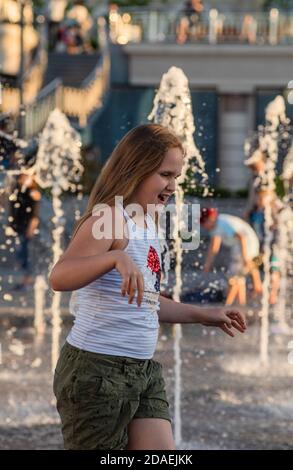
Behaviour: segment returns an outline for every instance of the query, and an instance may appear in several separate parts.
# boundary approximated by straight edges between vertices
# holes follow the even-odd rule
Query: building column
[[[234,191],[247,188],[249,173],[243,162],[245,158],[244,151],[244,144],[245,140],[254,127],[254,100],[252,95],[220,95],[219,100],[219,123],[218,127],[219,135],[219,165],[220,170],[218,182],[218,187]]]

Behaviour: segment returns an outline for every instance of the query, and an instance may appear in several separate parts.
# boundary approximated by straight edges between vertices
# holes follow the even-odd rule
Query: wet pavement
[[[182,352],[182,430],[183,442],[180,446],[185,449],[293,449],[293,413],[292,390],[293,365],[288,362],[288,342],[292,337],[275,334],[270,338],[270,361],[268,369],[261,368],[258,359],[259,327],[253,321],[244,335],[239,334],[233,339],[225,336],[223,332],[195,325],[183,325]],[[62,449],[62,440],[59,418],[55,406],[55,400],[52,389],[51,359],[50,355],[51,341],[51,330],[49,326],[44,337],[37,337],[32,327],[11,327],[1,331],[2,363],[0,367],[1,394],[0,399],[0,449]],[[155,358],[163,364],[165,380],[172,413],[173,413],[174,385],[173,335],[171,325],[162,325]],[[70,326],[68,320],[63,328],[63,339]]]
[[[270,334],[270,361],[267,370],[259,365],[259,302],[250,302],[248,313],[249,329],[244,335],[238,334],[235,340],[225,336],[223,332],[195,325],[183,325],[182,352],[182,449],[293,449],[293,410],[292,389],[293,365],[288,361],[289,342],[293,340],[293,330],[287,334]],[[8,253],[0,268],[0,341],[1,347],[0,382],[1,386],[0,403],[0,449],[63,449],[59,418],[52,390],[51,355],[51,314],[50,305],[52,297],[51,289],[46,290],[45,318],[47,326],[44,337],[37,336],[33,328],[34,314],[34,293],[32,288],[25,292],[14,292],[13,287],[20,279],[20,273],[15,264],[13,253]],[[225,251],[218,260],[215,273],[204,277],[198,268],[204,256],[204,251],[200,250],[195,253],[184,254],[183,287],[183,300],[191,302],[219,302],[224,299],[226,286],[225,269]],[[161,325],[155,360],[162,362],[172,414],[174,397],[174,371],[173,334],[171,325]],[[62,343],[73,319],[68,313],[69,293],[62,294]],[[226,212],[238,215],[242,213],[244,201],[239,200],[220,201],[216,204]],[[38,241],[35,254],[39,261],[43,260],[44,246]],[[47,276],[48,269],[39,262],[39,270]],[[210,282],[215,287],[202,296]],[[170,286],[174,276],[170,273]],[[288,310],[292,306],[288,300]],[[290,314],[292,327],[292,310]]]

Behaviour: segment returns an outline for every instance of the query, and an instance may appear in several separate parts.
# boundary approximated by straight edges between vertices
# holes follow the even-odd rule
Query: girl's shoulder
[[[128,243],[128,229],[126,217],[120,209],[115,208],[115,206],[106,206],[106,207],[95,210],[84,222],[80,227],[75,236],[75,237],[79,237],[81,244],[88,244],[94,250],[102,246],[107,249],[105,251],[110,250],[125,249]]]
[[[81,223],[71,240],[66,250],[59,260],[61,260],[70,257],[77,257],[92,256],[106,252],[110,250],[114,241],[113,232],[111,228],[112,220],[114,216],[112,209],[104,214],[100,213],[94,213],[90,215]]]

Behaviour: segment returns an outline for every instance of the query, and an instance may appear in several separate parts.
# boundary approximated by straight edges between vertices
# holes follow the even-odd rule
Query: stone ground
[[[249,327],[247,332],[232,339],[225,336],[223,332],[194,325],[183,326],[183,337],[181,342],[182,362],[182,449],[293,449],[293,416],[292,387],[293,365],[288,362],[289,342],[293,340],[293,331],[287,335],[270,333],[270,360],[267,369],[259,365],[259,322],[257,316],[259,304],[250,302],[248,311]],[[48,288],[46,295],[46,315],[47,329],[43,338],[37,337],[33,329],[34,291],[16,293],[12,287],[21,277],[12,253],[7,253],[7,249],[2,251],[0,271],[0,338],[1,348],[0,381],[1,385],[0,404],[0,449],[63,449],[59,418],[55,408],[50,367],[51,342],[50,305],[52,294]],[[196,254],[186,253],[184,258],[183,283],[183,296],[186,301],[193,302],[206,301],[221,302],[225,295],[226,278],[221,267],[225,268],[225,251],[217,263],[217,272],[207,277],[202,276],[195,263],[201,261],[205,251],[199,250]],[[159,340],[155,358],[163,364],[168,396],[173,414],[174,388],[173,334],[171,325],[162,325],[160,331]],[[49,227],[42,227],[40,240],[36,243],[35,254],[39,272],[47,273],[42,261],[50,252]],[[243,200],[217,200],[216,205],[223,211],[233,214],[241,214],[243,210]],[[72,320],[68,313],[69,294],[62,294],[62,309],[63,319],[62,340],[63,342]],[[215,293],[211,299],[211,292],[203,294],[209,282],[213,282]],[[44,201],[43,221],[48,215],[51,207]],[[70,203],[66,202],[66,213],[73,213]],[[0,243],[6,240],[0,230]],[[71,233],[68,225],[66,234]]]
[[[270,335],[270,360],[268,368],[262,368],[258,361],[259,333],[258,325],[252,322],[244,335],[239,334],[233,340],[220,331],[193,325],[184,326],[181,344],[182,370],[182,433],[183,441],[180,447],[186,449],[293,449],[293,415],[292,392],[293,365],[288,363],[288,342],[292,337],[281,335]],[[0,369],[1,392],[0,399],[0,449],[62,449],[62,440],[59,418],[55,408],[55,401],[52,390],[52,377],[50,369],[51,330],[49,326],[44,337],[40,339],[36,336],[32,327],[9,327],[7,323],[1,334],[2,362]],[[160,330],[160,337],[155,358],[163,364],[165,380],[172,413],[173,413],[174,385],[173,335],[171,326],[163,325]],[[63,338],[69,328],[69,319],[67,316],[63,329]]]

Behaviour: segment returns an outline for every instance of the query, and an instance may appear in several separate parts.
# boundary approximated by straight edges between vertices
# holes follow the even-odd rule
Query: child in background
[[[36,233],[39,223],[39,211],[41,196],[41,194],[35,181],[33,174],[27,173],[21,173],[17,178],[16,184],[9,198],[9,206],[10,224],[15,233],[18,235],[19,243],[16,253],[18,261],[23,272],[23,277],[21,282],[15,286],[15,290],[27,289],[34,281],[32,274],[32,267],[29,256],[29,247]]]
[[[248,223],[238,217],[226,214],[219,214],[216,208],[203,208],[201,211],[201,216],[200,220],[201,224],[211,235],[211,239],[204,267],[204,272],[209,272],[212,266],[215,256],[218,254],[222,244],[230,248],[230,253],[231,257],[229,267],[229,289],[226,301],[226,305],[231,305],[235,300],[241,305],[246,305],[246,276],[250,274],[253,281],[254,295],[259,295],[262,291],[262,287],[260,275],[255,261],[259,255],[259,242],[255,233]]]

